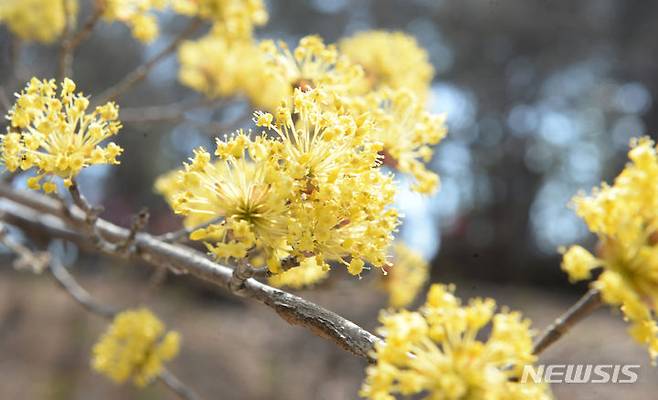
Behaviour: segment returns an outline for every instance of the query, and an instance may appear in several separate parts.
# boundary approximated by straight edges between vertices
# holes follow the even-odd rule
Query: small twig
[[[136,107],[122,108],[121,113],[121,121],[124,123],[140,123],[163,122],[172,121],[177,122],[185,119],[185,113],[199,108],[210,107],[217,105],[221,105],[225,99],[213,99],[197,98],[195,99],[187,99],[168,104],[142,107]]]
[[[187,228],[183,228],[179,230],[170,232],[157,236],[155,237],[158,239],[165,242],[172,243],[180,241],[187,238],[191,233],[197,230],[206,228],[212,225],[217,224],[223,221],[224,217],[216,217],[208,221],[192,227]]]
[[[180,398],[190,400],[200,400],[200,398],[197,394],[178,379],[175,375],[165,368],[163,368],[158,377],[158,380],[179,396]]]
[[[238,295],[242,295],[242,293],[245,288],[245,282],[254,276],[256,272],[251,266],[250,264],[243,259],[240,259],[234,269],[230,280],[228,284],[228,289],[234,293]]]
[[[85,22],[80,30],[73,36],[68,40],[66,44],[68,51],[72,53],[81,43],[87,39],[102,16],[104,11],[104,1],[95,1],[94,10]]]
[[[141,298],[141,303],[146,303],[152,294],[159,287],[164,283],[167,277],[168,273],[168,268],[161,266],[157,266],[150,276],[142,293]]]
[[[84,212],[88,223],[94,223],[98,218],[99,213],[103,210],[97,207],[93,207],[79,189],[77,181],[72,177],[72,182],[68,189],[74,203],[77,206]]]
[[[87,232],[92,239],[95,246],[105,252],[117,252],[125,255],[125,247],[119,252],[119,248],[124,241],[119,244],[110,242],[104,238],[98,229],[97,223],[100,214],[104,208],[92,206],[80,190],[76,180],[72,177],[72,182],[68,189],[73,201],[74,205],[78,207],[84,214],[84,221]],[[65,208],[68,219],[74,220],[71,208]],[[129,243],[126,248],[130,246],[130,242],[134,241],[134,238],[126,237],[125,243]]]
[[[102,104],[115,99],[130,89],[136,84],[145,79],[149,72],[160,62],[176,51],[179,46],[186,38],[194,33],[198,29],[201,24],[201,20],[196,18],[190,22],[186,28],[182,31],[164,48],[160,52],[128,74],[119,82],[113,86],[105,90],[98,98],[97,104]]]
[[[129,251],[133,248],[136,236],[139,232],[143,231],[148,222],[150,215],[147,208],[143,208],[134,218],[129,233],[128,237],[123,241],[117,245],[117,251]]]
[[[68,28],[61,45],[60,54],[59,74],[60,80],[64,79],[65,77],[72,78],[73,73],[72,68],[73,60],[75,51],[80,44],[89,37],[93,29],[102,16],[104,7],[102,1],[96,1],[93,13],[86,21],[78,32],[74,35],[72,35],[71,28]],[[67,17],[67,26],[68,24],[68,19],[71,19],[70,14],[70,10],[65,10]],[[68,9],[68,0],[63,0]]]
[[[60,50],[58,72],[58,77],[60,81],[67,77],[71,77],[72,73],[72,50],[68,44],[71,35],[75,27],[75,20],[73,17],[73,11],[71,8],[71,4],[70,0],[53,0],[56,1],[61,1],[63,5],[64,17],[64,31],[62,35],[62,40],[60,46]]]
[[[81,287],[73,277],[62,264],[57,257],[52,257],[50,265],[50,269],[51,274],[56,281],[71,297],[88,311],[93,314],[95,314],[107,319],[112,319],[119,313],[119,309],[111,307],[96,301],[85,289]]]
[[[28,269],[35,273],[39,274],[47,267],[50,262],[50,256],[48,252],[34,252],[8,235],[7,229],[4,224],[0,224],[0,242],[19,257],[14,262],[14,267],[18,270],[26,270]]]
[[[91,313],[109,320],[113,319],[121,310],[96,301],[91,294],[84,289],[66,269],[56,257],[52,257],[50,268],[51,274],[58,284],[79,304],[86,310]],[[157,379],[181,398],[185,400],[201,400],[197,394],[178,379],[173,373],[168,370],[163,368]]]
[[[583,319],[588,316],[602,305],[600,294],[597,289],[591,289],[564,313],[545,329],[533,346],[533,354],[538,355],[568,332],[573,326]]]

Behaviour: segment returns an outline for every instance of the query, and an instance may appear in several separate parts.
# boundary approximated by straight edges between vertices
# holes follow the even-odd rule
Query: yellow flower
[[[77,12],[78,4],[76,0],[66,0],[68,4],[66,9],[64,1],[60,0],[2,0],[0,3],[0,24],[5,24],[12,33],[24,40],[45,43],[51,43],[58,39],[63,32],[66,24],[67,19],[65,13],[67,9],[71,12],[71,18],[75,18]]]
[[[525,365],[535,362],[536,358],[532,353],[532,334],[529,321],[516,312],[495,313],[496,303],[491,299],[473,299],[465,306],[453,295],[454,287],[436,284],[429,291],[426,304],[418,312],[402,311],[395,313],[382,313],[380,320],[382,326],[378,331],[384,338],[384,342],[376,343],[373,355],[377,360],[376,364],[367,368],[367,376],[360,393],[363,397],[375,400],[394,400],[396,395],[412,398],[458,400],[462,399],[503,400],[551,399],[549,387],[543,385],[518,382]],[[491,330],[486,341],[481,336],[481,330],[491,323]]]
[[[251,39],[236,41],[214,31],[198,40],[184,42],[179,49],[179,57],[181,65],[179,72],[179,79],[183,84],[212,98],[236,96],[246,96],[255,107],[269,109],[274,109],[288,93],[288,88],[277,81],[269,79],[264,72],[266,60],[256,44]]]
[[[591,285],[600,290],[603,301],[613,306],[619,306],[630,324],[630,334],[639,343],[647,346],[651,357],[654,361],[658,356],[658,327],[655,315],[658,303],[658,156],[653,142],[647,137],[631,141],[630,161],[611,186],[604,184],[590,195],[580,194],[573,201],[577,214],[583,219],[591,231],[597,235],[599,242],[596,257],[580,246],[573,246],[564,253],[562,268],[568,273],[571,280],[576,281],[590,278],[592,269],[602,267],[604,271]]]
[[[224,141],[218,141],[215,154],[220,158],[212,164],[210,154],[202,149],[195,150],[195,155],[179,174],[178,182],[180,192],[174,195],[173,207],[175,212],[200,221],[224,217],[222,222],[193,232],[190,237],[194,240],[204,240],[211,251],[220,259],[232,258],[241,259],[247,257],[249,252],[259,251],[268,257],[276,256],[278,250],[282,250],[285,246],[288,182],[281,173],[275,158],[271,157],[271,140],[261,137],[251,140],[242,131]]]
[[[381,146],[366,140],[372,127],[367,122],[354,120],[350,115],[326,111],[317,101],[319,93],[314,90],[304,92],[297,90],[290,104],[279,107],[275,116],[257,111],[254,118],[257,125],[268,129],[276,137],[267,139],[264,133],[252,140],[242,133],[224,141],[218,141],[216,154],[220,159],[213,163],[204,149],[195,150],[195,156],[174,179],[167,175],[158,182],[158,190],[165,195],[175,211],[197,221],[204,221],[223,216],[224,222],[192,232],[191,239],[205,241],[209,249],[219,258],[247,259],[253,262],[264,259],[272,273],[279,273],[288,268],[311,262],[326,270],[330,262],[342,263],[351,274],[359,275],[366,264],[378,267],[386,266],[386,255],[399,221],[397,211],[391,208],[395,191],[391,175],[381,172],[378,159]]]
[[[426,169],[425,163],[431,161],[433,152],[430,146],[437,144],[446,136],[445,115],[433,115],[426,111],[413,93],[407,90],[396,90],[384,89],[367,96],[361,101],[354,102],[354,108],[359,113],[370,116],[373,120],[376,128],[373,132],[373,140],[383,143],[384,164],[388,165],[404,173],[412,175],[416,180],[411,189],[424,194],[432,194],[437,190],[439,183],[438,175]]]
[[[394,253],[391,267],[386,269],[388,273],[382,277],[385,290],[389,293],[389,303],[392,308],[404,308],[410,305],[414,300],[429,278],[429,264],[423,259],[421,255],[411,249],[401,242],[398,242],[393,245]]]
[[[103,4],[103,19],[108,22],[118,21],[127,25],[131,30],[133,36],[140,41],[147,43],[152,41],[159,35],[159,29],[157,23],[157,18],[153,12],[164,9],[168,4],[168,0],[101,0]]]
[[[219,30],[227,37],[233,39],[240,39],[251,38],[254,28],[265,24],[268,19],[268,14],[264,4],[263,0],[172,0],[173,9],[180,14],[202,18],[214,22],[215,26],[214,30]]]
[[[389,87],[395,89],[406,88],[414,92],[420,99],[425,100],[435,71],[428,60],[428,52],[421,48],[413,37],[402,32],[368,31],[359,33],[340,42],[340,51],[349,57],[353,62],[357,63],[363,67],[367,78],[365,90],[377,89],[383,87]]]
[[[268,280],[269,284],[275,287],[287,287],[298,290],[315,284],[327,278],[329,273],[329,269],[327,265],[318,263],[315,257],[309,257],[311,258],[304,259],[299,266],[290,269],[269,277]]]
[[[173,331],[166,332],[163,323],[147,309],[130,310],[119,313],[107,330],[93,348],[92,366],[96,371],[105,375],[117,383],[122,383],[130,379],[138,386],[143,387],[151,381],[162,371],[163,363],[172,359],[177,355],[180,345],[180,335]]]
[[[261,42],[261,48],[268,60],[267,67],[265,73],[275,81],[287,87],[288,96],[292,96],[295,89],[306,91],[313,89],[321,88],[331,96],[333,102],[340,101],[340,96],[348,96],[356,94],[356,89],[362,86],[363,72],[359,66],[353,64],[345,57],[339,54],[334,45],[325,45],[322,39],[318,36],[306,36],[300,40],[299,45],[292,52],[284,42],[278,42],[278,45],[269,40]],[[342,101],[349,101],[349,98],[343,98]],[[329,104],[335,107],[340,105]]]
[[[27,170],[33,168],[37,169],[37,176],[30,179],[28,183],[31,188],[38,190],[41,186],[40,180],[47,175],[49,181],[42,186],[46,192],[54,191],[55,185],[50,181],[54,175],[65,179],[65,185],[84,168],[94,164],[118,164],[117,158],[123,150],[112,142],[103,148],[100,143],[118,132],[121,127],[118,117],[118,107],[112,102],[98,107],[88,115],[89,100],[80,93],[75,95],[75,84],[67,78],[62,82],[59,96],[57,96],[55,81],[32,79],[24,90],[20,93],[8,116],[10,123],[7,134],[3,135],[0,149],[5,166],[10,172],[18,169]]]
[[[280,154],[282,166],[286,174],[293,180],[290,189],[292,194],[288,205],[291,215],[288,225],[288,241],[292,249],[291,255],[301,260],[305,257],[315,256],[343,263],[352,274],[359,274],[363,265],[360,260],[382,268],[386,263],[386,252],[392,240],[392,234],[398,223],[397,211],[390,209],[395,192],[392,176],[385,174],[378,168],[380,144],[366,141],[373,126],[365,122],[354,120],[351,116],[327,111],[322,108],[318,99],[321,94],[316,90],[302,91],[296,88],[291,106],[285,104],[277,109],[276,116],[264,113],[256,113],[255,118],[257,125],[269,128],[279,137],[281,145]]]

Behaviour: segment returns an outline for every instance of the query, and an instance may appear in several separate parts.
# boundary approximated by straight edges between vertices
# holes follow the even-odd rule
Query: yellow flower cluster
[[[388,87],[395,89],[406,88],[413,91],[420,98],[425,100],[435,71],[428,60],[428,52],[421,48],[413,37],[402,32],[366,31],[340,41],[340,50],[354,62],[364,67],[366,77],[364,90],[370,90]]]
[[[655,360],[658,355],[658,327],[655,314],[658,309],[658,155],[653,142],[647,137],[633,140],[629,154],[630,162],[615,180],[612,186],[604,184],[590,195],[580,194],[572,200],[577,213],[585,222],[591,231],[597,235],[599,242],[596,256],[579,246],[572,246],[564,251],[562,267],[573,281],[589,279],[594,268],[603,268],[602,272],[591,285],[600,290],[603,301],[613,306],[619,306],[630,324],[629,332],[637,342],[648,347],[651,358]]]
[[[344,56],[339,54],[334,45],[325,45],[322,39],[318,36],[313,35],[302,38],[294,51],[290,50],[285,42],[262,41],[260,46],[267,59],[267,66],[265,73],[275,81],[287,88],[286,98],[291,96],[295,89],[305,91],[316,88],[320,88],[331,96],[330,100],[339,104],[330,103],[329,106],[335,108],[342,106],[341,101],[348,101],[347,96],[356,95],[359,88],[364,85],[360,82],[364,79],[363,70],[358,66],[353,64]]]
[[[296,90],[291,104],[279,107],[275,115],[257,112],[255,116],[257,125],[268,129],[275,137],[258,136],[253,139],[242,133],[217,143],[217,162],[211,162],[210,154],[201,149],[195,150],[195,156],[179,174],[176,182],[161,181],[160,192],[170,193],[180,191],[169,198],[176,212],[199,220],[223,217],[223,222],[192,232],[193,240],[204,240],[218,258],[237,258],[264,256],[271,272],[281,273],[281,259],[294,260],[296,265],[311,257],[325,270],[329,261],[343,263],[354,276],[360,274],[366,262],[377,267],[386,265],[386,252],[398,223],[397,211],[390,208],[395,192],[391,176],[380,171],[378,157],[381,146],[367,141],[371,124],[353,119],[350,115],[326,111],[319,106],[320,92]]]
[[[265,24],[268,19],[268,14],[264,4],[263,0],[171,0],[173,8],[176,12],[184,15],[193,16],[208,20],[214,23],[214,30],[219,31],[225,36],[232,39],[242,39],[251,38],[254,28]]]
[[[108,22],[118,21],[127,25],[131,30],[133,36],[139,40],[146,43],[153,41],[158,36],[159,30],[157,23],[157,19],[153,12],[157,10],[163,10],[168,4],[169,0],[101,0],[103,9],[103,19]]]
[[[112,142],[103,148],[99,143],[116,134],[121,127],[118,117],[118,107],[111,102],[97,108],[88,114],[89,100],[80,93],[75,94],[76,85],[71,80],[65,79],[61,85],[61,90],[58,97],[55,80],[40,80],[33,78],[22,92],[18,95],[15,104],[9,112],[10,126],[7,133],[1,137],[0,151],[7,170],[12,171],[36,168],[37,176],[29,179],[28,184],[33,190],[41,188],[41,180],[46,175],[50,178],[43,185],[43,191],[52,192],[57,188],[51,177],[58,176],[65,179],[65,185],[70,185],[71,179],[87,166],[94,164],[118,164],[117,158],[123,150]]]
[[[411,249],[401,242],[396,242],[394,246],[393,257],[390,268],[386,268],[387,274],[382,277],[383,285],[389,296],[389,305],[394,308],[405,308],[411,304],[426,283],[429,277],[429,264],[423,259],[421,255]]]
[[[212,98],[236,96],[245,96],[256,108],[274,109],[288,93],[287,87],[267,77],[263,72],[265,68],[265,59],[258,46],[253,40],[232,40],[214,31],[198,40],[184,42],[179,49],[180,68],[179,73],[179,80],[185,85]]]
[[[164,324],[146,308],[125,311],[118,314],[108,329],[93,348],[92,368],[118,383],[122,383],[130,379],[138,386],[143,387],[156,377],[162,371],[163,363],[172,359],[178,354],[180,343],[180,334],[172,331],[166,332]]]
[[[350,112],[357,119],[371,119],[375,126],[370,141],[383,143],[384,163],[402,172],[411,174],[417,181],[411,189],[426,194],[432,194],[438,187],[438,175],[425,169],[425,163],[431,159],[432,153],[430,146],[438,143],[446,136],[445,116],[431,114],[426,111],[420,99],[412,89],[401,85],[400,89],[390,89],[383,85],[378,91],[371,92],[365,81],[363,69],[338,52],[334,45],[325,45],[318,36],[307,36],[300,41],[299,46],[291,52],[283,42],[277,47],[272,41],[265,41],[260,45],[269,60],[267,72],[274,81],[282,83],[287,91],[317,89],[324,93],[322,103],[325,108]],[[280,94],[280,90],[265,92],[269,94]]]
[[[406,89],[395,90],[387,89],[382,89],[363,98],[363,101],[356,102],[359,113],[369,115],[374,121],[376,128],[374,132],[374,140],[380,141],[383,145],[384,164],[392,167],[403,173],[407,173],[414,177],[416,181],[412,186],[412,190],[425,194],[432,194],[437,190],[439,183],[439,178],[437,174],[426,169],[425,164],[432,159],[433,152],[429,145],[438,144],[447,134],[444,115],[433,115],[426,111],[418,101],[412,92]]]
[[[484,400],[506,400],[551,399],[551,394],[547,386],[531,383],[518,383],[524,366],[537,360],[532,353],[532,337],[529,321],[516,312],[495,313],[496,305],[492,299],[472,299],[465,307],[453,293],[454,287],[436,284],[431,287],[425,304],[418,312],[402,311],[395,313],[383,313],[380,317],[381,327],[378,331],[385,338],[384,342],[376,343],[374,355],[377,361],[375,365],[368,367],[366,380],[359,395],[375,400],[394,400],[398,394],[406,398],[459,400],[463,399]],[[483,341],[481,332],[491,322],[491,329],[487,340]]]
[[[0,24],[5,24],[12,33],[24,40],[45,43],[51,43],[60,37],[64,30],[67,18],[65,14],[67,8],[74,15],[77,10],[77,0],[60,0],[56,1],[50,0],[2,0],[0,3]],[[65,9],[65,1],[68,3]]]
[[[268,258],[274,257],[285,247],[286,215],[286,205],[285,188],[289,184],[279,170],[276,159],[272,154],[272,145],[270,140],[260,136],[253,140],[240,131],[238,134],[224,141],[218,141],[215,153],[218,158],[217,162],[212,163],[210,154],[201,148],[194,151],[195,155],[179,174],[178,178],[183,190],[175,195],[173,206],[175,212],[202,220],[210,220],[217,217],[224,217],[222,222],[193,232],[190,237],[194,240],[205,240],[210,250],[220,259],[234,258],[241,259],[247,257],[250,250],[255,247]]]

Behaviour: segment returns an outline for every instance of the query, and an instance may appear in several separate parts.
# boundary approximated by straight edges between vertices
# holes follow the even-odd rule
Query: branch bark
[[[64,239],[75,243],[92,251],[103,252],[116,257],[130,257],[155,266],[164,266],[174,270],[186,272],[196,277],[228,290],[233,274],[233,269],[210,260],[202,253],[184,245],[167,243],[147,233],[138,233],[134,240],[135,251],[130,253],[107,251],[94,246],[93,239],[84,234],[85,213],[76,206],[67,212],[58,201],[41,194],[14,189],[5,184],[0,184],[0,218],[10,224],[23,229],[28,236],[41,236]],[[239,295],[253,299],[269,307],[290,324],[303,327],[318,335],[331,341],[348,352],[372,362],[370,355],[374,345],[380,338],[341,316],[302,298],[251,279],[246,279]],[[108,240],[116,242],[125,241],[130,234],[129,230],[117,226],[103,219],[97,219],[96,226],[99,233]]]
[[[587,293],[550,325],[546,329],[540,336],[533,346],[533,354],[538,355],[563,336],[576,324],[583,319],[588,316],[602,305],[602,303],[599,291],[595,289],[590,289]]]

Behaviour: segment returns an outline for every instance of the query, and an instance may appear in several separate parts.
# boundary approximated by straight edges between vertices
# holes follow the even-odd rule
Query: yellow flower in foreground
[[[319,264],[314,256],[302,261],[300,265],[283,272],[279,274],[273,275],[268,278],[268,283],[275,287],[288,287],[294,289],[300,289],[311,286],[327,278],[329,274],[329,269],[327,265]]]
[[[403,308],[408,306],[412,303],[428,280],[429,276],[429,264],[423,259],[421,255],[400,242],[394,244],[394,255],[391,263],[392,267],[386,269],[388,274],[381,276],[385,290],[389,293],[389,303],[391,307],[398,308]]]
[[[453,295],[454,287],[436,284],[431,287],[425,305],[417,312],[402,311],[395,313],[382,313],[380,320],[382,327],[377,331],[384,336],[384,341],[375,345],[376,364],[367,368],[367,376],[360,393],[365,398],[376,400],[394,400],[398,394],[405,398],[459,400],[505,400],[550,399],[551,395],[548,386],[530,383],[519,383],[524,366],[535,362],[536,358],[532,353],[532,335],[529,321],[516,312],[495,313],[496,303],[491,299],[473,299],[465,306]],[[481,330],[491,323],[491,330],[486,341],[481,336]]]
[[[212,21],[215,25],[215,30],[219,30],[226,36],[232,39],[238,39],[251,38],[255,27],[264,25],[268,19],[268,14],[264,4],[263,0],[172,0],[173,9],[180,14],[202,18]]]
[[[133,36],[139,40],[147,43],[152,41],[158,36],[159,30],[157,23],[157,18],[153,11],[162,10],[168,5],[168,0],[101,0],[103,4],[103,19],[108,22],[118,21],[127,25],[131,30]]]
[[[359,64],[364,68],[368,83],[366,89],[370,90],[382,87],[389,87],[395,89],[406,88],[412,91],[423,100],[425,99],[434,75],[434,70],[428,59],[428,52],[421,48],[413,37],[402,32],[366,31],[355,35],[340,42],[340,51],[347,56],[354,62]]]
[[[292,95],[295,89],[306,91],[313,89],[321,88],[333,97],[347,96],[356,93],[356,88],[362,87],[363,71],[359,66],[353,64],[345,57],[339,54],[334,45],[325,45],[321,38],[315,35],[303,37],[299,42],[297,48],[291,51],[284,41],[277,44],[269,40],[261,42],[261,48],[268,60],[267,67],[265,73],[275,81],[287,87],[288,97]]]
[[[147,309],[141,309],[125,311],[118,314],[108,329],[93,348],[92,368],[118,383],[122,383],[130,379],[138,386],[145,386],[162,371],[163,363],[172,359],[176,356],[179,350],[180,336],[177,332],[166,332],[163,323]]]
[[[573,201],[577,214],[585,221],[590,230],[598,236],[599,242],[596,257],[580,246],[573,246],[564,252],[562,267],[573,281],[591,278],[591,270],[600,267],[604,270],[591,285],[600,290],[603,301],[613,306],[619,306],[630,326],[629,331],[634,340],[648,347],[651,358],[655,361],[658,356],[658,327],[655,315],[658,304],[658,156],[653,142],[647,138],[632,140],[629,155],[630,161],[611,186],[604,184],[589,196],[582,194],[575,197]]]
[[[65,1],[68,2],[67,9],[71,11],[71,17],[74,18],[78,8],[77,1],[73,0],[2,0],[0,3],[0,24],[5,24],[11,32],[23,40],[34,41],[45,43],[51,43],[58,39],[63,32],[66,24],[65,7]]]
[[[256,123],[273,131],[279,137],[281,145],[280,153],[282,168],[292,180],[291,193],[288,205],[291,216],[288,226],[288,242],[292,248],[291,255],[301,260],[305,257],[317,256],[326,261],[332,260],[344,264],[352,275],[359,275],[366,261],[376,267],[386,266],[386,252],[392,241],[392,235],[398,224],[397,210],[390,209],[395,193],[392,177],[379,169],[378,152],[382,149],[380,144],[367,141],[372,126],[366,122],[354,120],[351,116],[327,111],[320,107],[318,97],[322,95],[315,90],[303,91],[296,89],[292,105],[279,107],[275,116],[264,113],[256,113]]]
[[[247,97],[254,106],[273,110],[289,92],[287,87],[280,82],[269,78],[263,72],[266,62],[264,57],[257,44],[250,40],[235,41],[215,32],[211,33],[197,40],[184,42],[178,52],[181,65],[179,73],[179,79],[183,84],[212,98],[242,95]]]
[[[253,140],[242,133],[217,143],[218,161],[211,162],[210,153],[198,148],[194,157],[174,179],[167,175],[158,182],[159,191],[167,197],[175,212],[198,221],[206,221],[222,216],[223,221],[192,233],[192,240],[203,240],[216,257],[265,261],[271,273],[281,273],[284,269],[315,263],[325,271],[330,262],[342,263],[352,275],[359,275],[367,263],[380,268],[386,265],[387,251],[399,221],[397,211],[391,207],[395,193],[392,175],[382,172],[378,159],[381,146],[367,141],[371,125],[363,121],[356,121],[349,115],[326,111],[318,104],[316,91],[303,92],[297,89],[290,105],[279,106],[275,116],[257,111],[255,118],[257,125],[269,129],[274,138],[267,138],[264,133]]]
[[[18,95],[15,104],[8,114],[10,125],[7,134],[3,135],[0,149],[5,167],[11,172],[19,168],[25,170],[36,168],[38,176],[28,179],[29,188],[40,189],[43,176],[48,176],[47,182],[42,185],[45,192],[53,192],[56,187],[52,180],[53,175],[65,179],[65,185],[84,168],[94,164],[118,164],[117,158],[123,150],[112,142],[103,148],[100,143],[118,132],[121,127],[118,117],[118,108],[113,102],[97,107],[92,113],[87,113],[90,101],[80,93],[75,95],[75,84],[67,78],[61,83],[61,90],[58,97],[54,80],[40,80],[33,78],[24,90]]]
[[[289,183],[280,172],[277,159],[271,156],[271,140],[259,137],[253,140],[241,132],[225,141],[218,141],[215,153],[220,159],[212,164],[210,154],[202,149],[195,150],[195,156],[179,175],[182,191],[175,196],[173,207],[176,213],[208,220],[223,216],[223,221],[193,232],[190,237],[194,240],[204,240],[211,251],[220,259],[234,258],[240,260],[253,254],[254,249],[263,252],[266,257],[273,257],[285,247],[287,216],[286,207]]]
[[[411,189],[424,194],[433,194],[439,186],[439,176],[433,172],[426,169],[425,163],[431,161],[433,151],[430,146],[437,144],[446,136],[445,115],[433,115],[426,111],[413,93],[407,90],[393,90],[385,89],[365,97],[363,101],[357,101],[355,108],[363,115],[369,115],[373,120],[376,128],[373,132],[373,139],[383,144],[384,163],[404,173],[412,175],[416,180]]]

